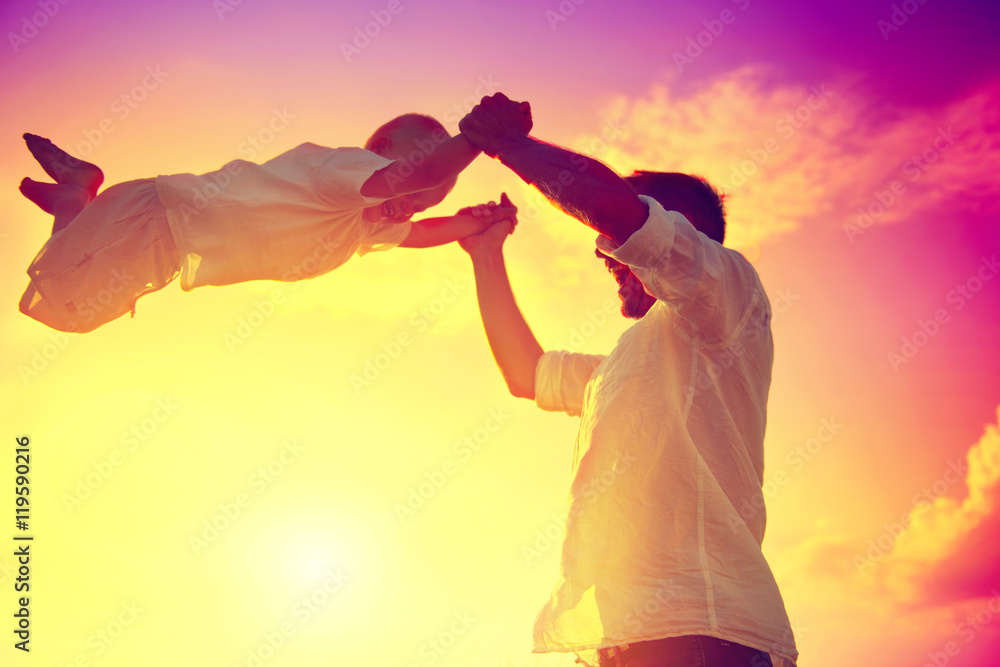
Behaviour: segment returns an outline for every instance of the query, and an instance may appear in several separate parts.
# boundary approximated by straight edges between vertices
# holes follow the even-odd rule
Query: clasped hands
[[[502,93],[484,97],[459,123],[459,129],[469,142],[491,157],[496,157],[507,147],[527,136],[532,127],[530,103],[512,101]],[[458,212],[481,218],[489,218],[494,222],[481,233],[468,236],[458,242],[470,254],[484,247],[500,247],[508,234],[512,233],[517,224],[516,209],[504,192],[498,205],[493,202],[475,207],[468,207]]]
[[[527,136],[532,127],[530,104],[526,102],[516,102],[508,98],[502,93],[484,97],[459,123],[459,128],[463,135],[475,146],[491,157],[495,157],[501,153],[504,148]]]

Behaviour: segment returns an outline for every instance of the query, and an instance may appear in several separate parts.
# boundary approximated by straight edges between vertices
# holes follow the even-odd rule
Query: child
[[[293,281],[322,275],[345,262],[351,255],[396,247],[430,247],[448,243],[482,231],[494,222],[515,216],[516,210],[504,196],[500,204],[463,209],[456,216],[409,222],[412,215],[440,203],[455,185],[457,175],[480,153],[461,133],[451,138],[439,122],[424,115],[406,114],[386,123],[360,148],[326,148],[307,142],[262,164],[237,159],[214,172],[200,175],[182,174],[128,181],[96,193],[104,177],[98,166],[78,160],[40,136],[24,134],[28,149],[56,184],[23,179],[20,192],[55,218],[51,235],[28,268],[30,283],[19,304],[20,311],[57,330],[85,333],[130,311],[134,317],[136,298],[162,288],[179,274],[184,292],[205,285],[225,285],[251,280]]]

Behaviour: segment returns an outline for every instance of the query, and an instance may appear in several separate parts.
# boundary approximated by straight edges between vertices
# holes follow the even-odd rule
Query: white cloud
[[[843,225],[856,222],[859,207],[871,210],[873,224],[899,221],[957,202],[972,206],[996,208],[1000,191],[995,175],[1000,169],[998,106],[1000,82],[984,86],[961,101],[942,108],[919,109],[885,108],[853,80],[843,77],[809,86],[776,84],[768,71],[747,67],[717,79],[684,98],[674,94],[668,82],[653,83],[646,94],[634,99],[619,96],[602,111],[605,117],[618,120],[622,127],[598,156],[623,173],[637,168],[701,174],[729,195],[729,246],[749,246],[808,224]],[[593,136],[581,138],[573,147],[579,150],[603,146]]]

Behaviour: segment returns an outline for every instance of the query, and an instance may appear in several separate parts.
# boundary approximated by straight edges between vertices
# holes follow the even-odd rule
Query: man
[[[512,226],[508,220],[460,243],[472,258],[482,318],[490,346],[512,395],[533,399],[542,408],[581,416],[559,583],[535,622],[534,652],[575,651],[585,663],[616,667],[793,666],[798,654],[779,590],[760,549],[765,523],[764,511],[741,514],[735,509],[762,507],[763,437],[773,355],[769,303],[754,269],[739,253],[722,247],[725,225],[720,198],[704,181],[686,175],[638,172],[626,181],[598,161],[529,138],[523,118],[530,109],[499,94],[485,98],[459,126],[471,143],[502,162],[572,216],[599,232],[598,250],[619,284],[623,315],[637,320],[608,356],[544,352],[517,308],[504,265],[502,245]]]

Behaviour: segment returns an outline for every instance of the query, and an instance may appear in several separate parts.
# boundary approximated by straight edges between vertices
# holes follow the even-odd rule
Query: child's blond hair
[[[440,122],[429,116],[413,113],[409,113],[397,117],[387,122],[378,128],[365,143],[364,148],[380,155],[405,153],[413,148],[418,146],[417,142],[431,137],[435,144],[440,143],[450,136]]]

